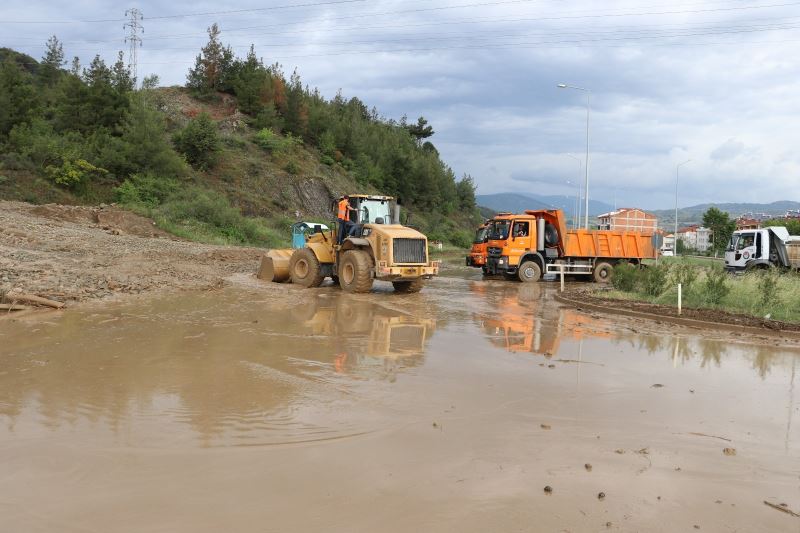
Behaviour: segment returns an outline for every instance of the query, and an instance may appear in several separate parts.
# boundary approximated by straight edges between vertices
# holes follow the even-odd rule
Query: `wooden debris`
[[[65,307],[64,303],[30,294],[14,294],[12,295],[6,294],[6,300],[10,300],[12,303],[17,302],[21,302],[29,304],[49,307],[59,309]]]
[[[788,514],[792,516],[800,518],[800,514],[797,513],[788,508],[785,504],[780,505],[774,504],[765,500],[763,503],[770,507]]]

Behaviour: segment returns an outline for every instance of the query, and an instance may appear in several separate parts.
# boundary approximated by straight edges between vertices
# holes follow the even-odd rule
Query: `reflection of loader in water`
[[[502,290],[499,303],[494,306],[499,312],[491,315],[476,315],[476,320],[480,325],[492,344],[512,352],[525,352],[541,354],[550,357],[557,354],[561,339],[581,340],[587,337],[610,337],[597,324],[598,320],[572,309],[562,308],[553,302],[546,301],[539,285],[524,285],[516,289]]]
[[[317,299],[313,305],[296,309],[293,313],[315,335],[338,337],[342,350],[336,358],[334,365],[337,372],[344,372],[349,367],[373,365],[380,360],[393,370],[398,364],[405,367],[414,366],[422,362],[425,345],[435,329],[435,319],[419,318],[413,315],[401,313],[367,301],[355,301],[344,296],[330,300],[326,298]]]

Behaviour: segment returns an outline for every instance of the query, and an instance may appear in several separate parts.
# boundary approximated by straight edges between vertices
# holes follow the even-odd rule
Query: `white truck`
[[[778,226],[752,230],[738,230],[733,233],[725,253],[725,270],[732,272],[738,272],[775,267],[800,270],[800,236],[791,236],[786,228]]]

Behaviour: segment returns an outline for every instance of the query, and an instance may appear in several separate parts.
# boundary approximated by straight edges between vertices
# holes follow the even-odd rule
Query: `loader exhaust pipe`
[[[399,204],[395,204],[394,206],[392,218],[392,224],[396,224],[399,225],[400,223],[400,206]]]
[[[542,252],[545,250],[545,228],[546,222],[544,218],[536,218],[537,228],[537,251]]]

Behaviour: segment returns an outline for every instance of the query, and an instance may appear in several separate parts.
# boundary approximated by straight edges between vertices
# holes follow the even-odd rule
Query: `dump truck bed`
[[[789,263],[791,267],[796,269],[800,269],[800,238],[794,238],[786,242],[786,247]]]
[[[642,233],[610,230],[567,230],[564,242],[564,257],[586,258],[590,257],[640,259],[656,257],[656,249],[654,248],[651,235]]]

